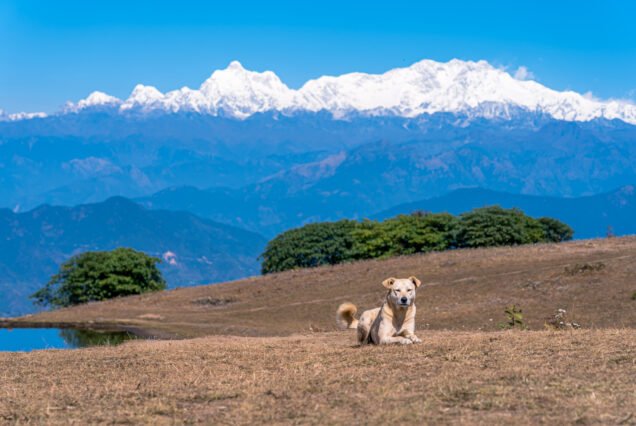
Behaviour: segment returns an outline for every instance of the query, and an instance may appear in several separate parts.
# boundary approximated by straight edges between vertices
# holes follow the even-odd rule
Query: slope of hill
[[[506,319],[503,312],[507,305],[516,304],[523,309],[525,322],[532,329],[543,329],[545,321],[558,309],[566,309],[574,320],[586,328],[636,327],[636,309],[632,294],[636,289],[633,278],[636,273],[636,236],[516,247],[451,251],[284,272],[229,283],[180,289],[86,305],[44,313],[20,320],[28,323],[79,324],[116,325],[151,330],[159,334],[190,336],[217,334],[257,336],[285,335],[306,331],[335,330],[334,316],[337,305],[349,300],[362,309],[379,306],[386,292],[380,283],[387,277],[416,275],[424,282],[417,299],[418,312],[417,325],[424,335],[427,330],[497,330]]]
[[[134,341],[118,346],[65,351],[52,350],[29,353],[0,353],[0,362],[5,367],[0,395],[0,420],[17,423],[193,423],[248,424],[388,424],[631,424],[636,407],[633,380],[636,370],[636,301],[632,300],[636,267],[636,238],[618,238],[545,245],[446,252],[288,272],[229,283],[181,289],[119,299],[45,313],[0,324],[5,326],[70,325],[143,329],[156,335],[215,336],[173,341]],[[355,346],[354,331],[334,331],[334,313],[339,303],[349,299],[363,309],[378,306],[385,292],[380,283],[387,275],[404,276],[414,273],[425,281],[418,293],[417,333],[424,342],[409,346]],[[505,306],[514,303],[521,307],[530,330],[500,331]],[[582,330],[542,331],[545,319],[563,307]]]
[[[465,189],[457,190],[443,196],[395,206],[372,217],[381,220],[401,214],[408,214],[416,211],[443,212],[458,214],[480,207],[491,205],[499,205],[506,208],[519,208],[529,215],[535,217],[547,216],[559,219],[570,225],[575,231],[575,239],[605,237],[609,230],[616,235],[625,235],[636,234],[636,189],[632,186],[626,186],[615,191],[592,196],[573,198],[564,198],[532,196],[499,192],[482,189]]]
[[[59,264],[75,254],[90,250],[107,250],[122,246],[131,247],[163,259],[161,268],[170,286],[183,286],[234,279],[260,273],[257,259],[266,241],[257,234],[202,219],[188,213],[147,210],[127,199],[116,196],[102,203],[82,205],[73,208],[44,206],[25,213],[14,213],[8,210],[0,210],[0,295],[0,313],[18,313],[30,309],[31,305],[26,296],[42,286],[57,269]]]

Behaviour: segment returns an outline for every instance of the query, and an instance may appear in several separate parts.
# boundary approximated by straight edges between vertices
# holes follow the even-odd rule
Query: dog
[[[357,339],[359,344],[407,344],[420,343],[421,341],[415,334],[415,318],[416,310],[415,301],[416,291],[421,285],[421,281],[412,275],[406,279],[389,278],[383,281],[382,285],[389,290],[385,301],[381,307],[364,311],[358,321],[355,317],[358,308],[351,303],[344,303],[339,306],[336,315],[336,322],[342,329],[357,329]]]

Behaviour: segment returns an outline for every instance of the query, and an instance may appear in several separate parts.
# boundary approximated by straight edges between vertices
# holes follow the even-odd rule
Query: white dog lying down
[[[392,343],[409,344],[422,342],[414,333],[416,308],[415,303],[416,290],[421,284],[420,280],[413,276],[406,279],[387,278],[382,283],[389,291],[383,304],[380,308],[371,309],[363,312],[359,320],[355,320],[356,306],[350,303],[344,303],[337,309],[336,320],[340,328],[357,328],[357,337],[359,344],[388,344]]]

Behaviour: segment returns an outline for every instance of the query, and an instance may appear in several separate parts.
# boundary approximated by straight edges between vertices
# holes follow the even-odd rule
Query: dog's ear
[[[382,283],[382,284],[385,288],[390,289],[394,283],[395,283],[396,279],[392,277],[385,279]]]
[[[418,289],[421,285],[421,281],[417,278],[415,276],[411,276],[410,278],[409,276],[409,280],[413,282],[413,283]]]

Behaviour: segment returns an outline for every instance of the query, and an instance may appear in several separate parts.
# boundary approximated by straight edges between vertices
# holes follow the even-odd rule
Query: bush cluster
[[[101,251],[87,252],[74,256],[66,262],[62,264],[59,272],[53,276],[45,286],[31,296],[35,303],[44,306],[65,307],[93,301],[107,300],[116,297],[139,294],[166,289],[166,283],[157,267],[160,260],[129,248],[118,248],[111,251]]]
[[[517,245],[544,242],[560,242],[572,239],[573,230],[564,223],[552,218],[533,219],[517,209],[505,209],[497,206],[476,209],[458,216],[445,213],[437,214],[417,212],[410,215],[401,215],[381,222],[369,220],[359,221],[346,220],[310,224],[284,232],[270,241],[261,257],[263,274],[291,269],[330,265],[355,260],[379,258],[450,249]]]

